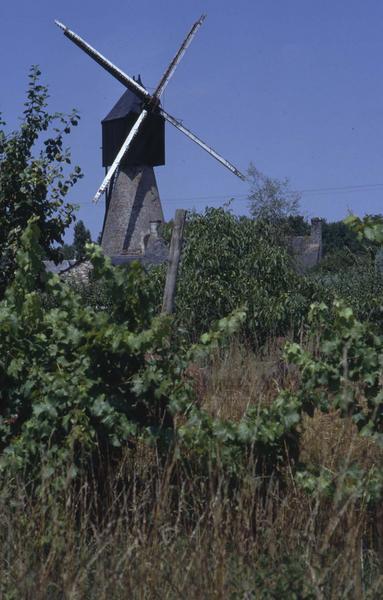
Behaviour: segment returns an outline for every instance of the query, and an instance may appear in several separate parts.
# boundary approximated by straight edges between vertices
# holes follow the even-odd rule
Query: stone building
[[[319,218],[313,218],[311,221],[311,231],[309,236],[294,236],[290,238],[289,243],[290,249],[293,255],[298,272],[304,272],[317,265],[322,258],[322,226],[323,220]]]
[[[120,265],[129,263],[136,259],[145,266],[160,264],[167,261],[169,253],[169,247],[162,237],[160,231],[162,220],[156,220],[150,221],[148,229],[143,231],[139,239],[137,237],[137,245],[134,252],[130,251],[124,253],[114,254],[110,257],[113,265]],[[56,265],[53,261],[44,261],[46,270],[59,275],[65,279],[70,280],[74,280],[79,283],[85,283],[88,279],[92,267],[89,261],[80,260],[65,260]]]

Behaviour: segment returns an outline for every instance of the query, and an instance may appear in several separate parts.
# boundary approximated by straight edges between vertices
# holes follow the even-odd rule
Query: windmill
[[[139,255],[145,253],[145,242],[154,224],[163,221],[163,214],[153,167],[165,164],[164,122],[167,121],[201,147],[235,175],[245,181],[245,176],[231,163],[184,126],[182,122],[165,111],[161,105],[161,97],[170,79],[205,18],[204,14],[193,25],[160,80],[153,93],[149,93],[140,80],[129,76],[107,59],[83,39],[60,22],[55,21],[67,37],[121,83],[125,86],[126,90],[102,123],[103,135],[103,164],[107,170],[104,180],[94,196],[95,203],[106,192],[106,207],[101,244],[106,254],[113,257],[124,255]]]

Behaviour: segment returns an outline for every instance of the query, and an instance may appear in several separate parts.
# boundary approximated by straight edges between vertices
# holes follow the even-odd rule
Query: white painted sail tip
[[[97,204],[103,192],[99,191],[98,191],[93,198],[93,203]]]
[[[207,14],[202,14],[198,22],[198,23],[202,24],[205,20],[207,16]]]
[[[64,24],[57,20],[54,21],[56,25],[64,31],[68,29],[67,28]]]

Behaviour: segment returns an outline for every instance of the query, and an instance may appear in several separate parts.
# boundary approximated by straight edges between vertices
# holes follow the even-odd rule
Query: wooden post
[[[182,209],[177,209],[175,214],[174,225],[171,240],[169,253],[168,266],[162,308],[162,313],[169,314],[173,313],[174,309],[174,303],[178,270],[182,249],[184,225],[187,211]]]

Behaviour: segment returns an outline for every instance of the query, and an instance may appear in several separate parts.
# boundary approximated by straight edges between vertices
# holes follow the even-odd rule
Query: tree
[[[91,235],[89,229],[86,228],[82,220],[79,220],[74,227],[74,240],[73,245],[75,258],[78,260],[83,260],[85,256],[85,248],[87,243],[91,243]]]
[[[300,289],[301,281],[292,267],[290,258],[284,248],[277,244],[264,227],[252,219],[244,217],[238,217],[223,209],[210,208],[203,214],[191,213],[188,217],[185,234],[185,243],[178,280],[176,300],[176,312],[177,318],[183,329],[195,338],[201,333],[209,328],[212,322],[223,317],[238,307],[247,306],[247,317],[242,330],[251,340],[261,342],[274,333],[281,335],[296,321],[300,322],[301,314],[307,302],[304,298]]]
[[[311,229],[310,224],[306,221],[304,216],[300,215],[289,215],[285,220],[288,233],[295,236],[305,236],[310,235]]]
[[[65,197],[71,188],[82,175],[78,165],[68,174],[66,168],[71,162],[70,151],[64,147],[64,138],[78,122],[78,114],[73,110],[68,116],[61,113],[51,113],[47,110],[48,88],[40,83],[41,72],[35,65],[30,70],[27,97],[20,127],[17,131],[6,133],[4,129],[5,122],[0,120],[0,299],[14,274],[16,255],[22,233],[31,217],[37,217],[41,234],[40,242],[44,255],[49,259],[58,262],[61,258],[60,246],[62,245],[64,231],[73,222],[75,206],[64,203]]]
[[[291,215],[296,215],[299,207],[300,196],[298,192],[291,191],[289,187],[289,183],[288,179],[281,180],[274,178],[270,178],[262,173],[251,163],[248,169],[248,178],[250,182],[249,205],[251,215],[257,220],[273,225],[278,225],[285,220]]]
[[[331,254],[340,251],[346,251],[354,255],[366,252],[366,245],[362,243],[362,241],[358,239],[357,233],[350,229],[345,222],[341,221],[328,223],[325,221],[323,224],[322,232],[323,238],[323,249],[324,255]]]
[[[63,260],[71,260],[75,259],[75,253],[73,244],[67,244],[65,243],[61,248],[61,252]]]

